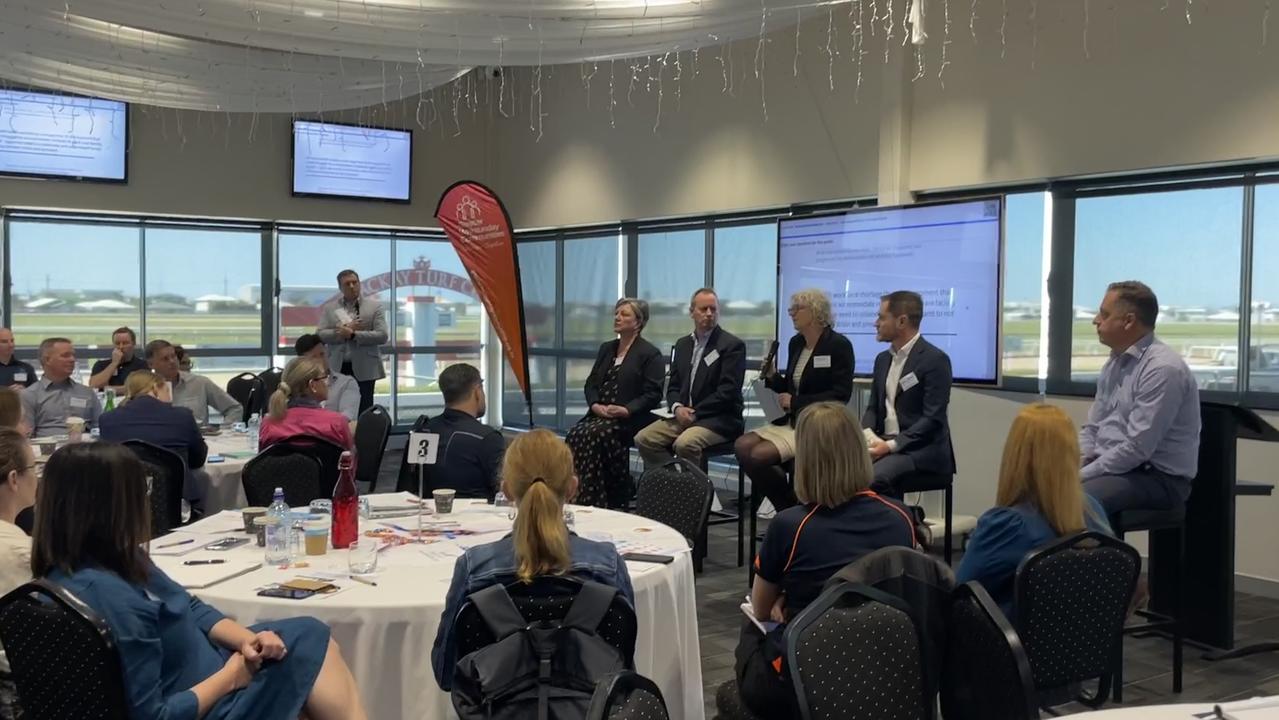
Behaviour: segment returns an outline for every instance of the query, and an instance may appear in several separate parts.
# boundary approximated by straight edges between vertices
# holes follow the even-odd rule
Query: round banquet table
[[[1193,720],[1197,717],[1215,717],[1212,704],[1172,704],[1109,709],[1069,715],[1070,720]],[[1241,717],[1262,719],[1267,718],[1273,720],[1279,717],[1279,707],[1257,708],[1246,714],[1241,713]],[[1229,711],[1230,707],[1237,707],[1250,704],[1246,701],[1236,701],[1223,706],[1223,710]]]
[[[205,437],[210,455],[221,455],[223,459],[219,462],[208,462],[193,473],[202,493],[205,513],[210,515],[225,510],[243,507],[248,504],[244,494],[241,477],[244,466],[256,453],[252,449],[247,434],[224,429],[219,435]]]
[[[458,499],[449,519],[478,534],[427,543],[392,546],[380,552],[374,587],[348,580],[346,552],[330,550],[327,555],[310,558],[306,568],[261,567],[199,589],[200,580],[185,580],[184,560],[226,557],[228,563],[262,561],[262,551],[253,542],[223,553],[199,550],[178,557],[154,555],[157,564],[198,597],[244,625],[309,614],[328,624],[354,674],[370,719],[455,718],[449,696],[434,681],[430,658],[455,560],[464,547],[494,541],[510,530],[508,511],[484,503]],[[675,530],[638,516],[595,508],[574,507],[577,533],[594,539],[611,540],[624,550],[675,555],[672,564],[627,563],[636,597],[638,632],[635,662],[637,671],[657,682],[674,719],[704,720],[704,709],[693,569],[687,543]],[[266,585],[309,574],[340,573],[339,592],[297,600],[260,597],[255,592]],[[239,535],[224,531],[242,524],[239,512],[224,511],[151,543],[153,549],[193,532],[205,539]],[[412,502],[406,493],[371,495],[374,509]],[[361,531],[393,524],[413,528],[417,519],[362,520]],[[423,517],[430,528],[431,514]]]

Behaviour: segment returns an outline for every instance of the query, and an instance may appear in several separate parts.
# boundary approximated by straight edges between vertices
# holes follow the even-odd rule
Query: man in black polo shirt
[[[0,387],[12,387],[16,389],[27,387],[35,383],[37,379],[33,366],[14,357],[15,341],[12,331],[8,328],[0,328]]]
[[[136,334],[129,327],[120,327],[112,333],[113,350],[110,359],[97,361],[92,367],[88,385],[97,391],[107,387],[122,387],[129,374],[136,371],[150,369],[145,359],[136,355]]]
[[[460,363],[446,367],[437,380],[447,408],[427,423],[426,431],[440,435],[436,466],[426,468],[423,494],[428,497],[433,489],[455,489],[457,497],[492,499],[497,491],[505,444],[500,431],[478,421],[486,412],[486,401],[479,371],[472,365]],[[417,491],[416,476],[401,474],[401,490]]]

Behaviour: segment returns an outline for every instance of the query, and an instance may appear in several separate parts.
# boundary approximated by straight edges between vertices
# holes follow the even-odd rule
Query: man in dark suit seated
[[[447,408],[439,415],[429,420],[424,432],[439,434],[439,440],[436,466],[426,466],[423,493],[428,496],[433,489],[455,489],[457,497],[493,499],[499,485],[499,475],[506,444],[499,430],[479,422],[478,418],[484,416],[487,409],[479,370],[466,362],[448,366],[439,376],[438,383]],[[417,492],[416,472],[407,476],[402,474],[401,479],[413,479],[402,490]]]
[[[185,460],[187,471],[184,486],[184,497],[196,505],[202,500],[202,494],[196,486],[191,471],[203,467],[209,450],[190,409],[172,404],[171,386],[158,372],[150,370],[137,370],[125,379],[126,401],[119,407],[102,415],[99,421],[100,437],[103,441],[122,442],[129,440],[141,440],[173,451]]]
[[[875,360],[871,398],[862,420],[874,466],[873,490],[899,498],[903,495],[897,483],[903,477],[918,471],[940,474],[954,474],[955,465],[948,424],[948,407],[952,383],[952,364],[947,354],[924,339],[919,330],[923,315],[923,302],[918,292],[896,291],[883,296],[875,325],[877,340],[890,343],[890,348],[880,353]]]
[[[742,432],[744,403],[742,389],[745,370],[746,350],[743,341],[718,326],[718,300],[713,288],[700,288],[690,299],[690,312],[694,325],[693,333],[675,342],[666,395],[666,405],[672,416],[652,422],[636,435],[635,442],[647,470],[672,459],[672,452],[699,467],[702,461],[705,448],[735,440]]]

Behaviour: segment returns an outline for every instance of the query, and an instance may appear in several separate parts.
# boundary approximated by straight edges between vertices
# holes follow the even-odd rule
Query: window
[[[324,303],[338,295],[336,273],[349,267],[358,273],[366,291],[372,288],[381,288],[375,295],[384,304],[389,332],[395,325],[397,307],[390,302],[391,276],[391,244],[387,236],[333,235],[287,232],[281,231],[278,242],[280,291],[279,342],[286,356],[292,356],[292,345],[300,335],[314,332],[321,318],[321,309]]]
[[[1279,186],[1273,185],[1257,186],[1255,194],[1251,305],[1249,322],[1251,335],[1250,346],[1248,389],[1253,392],[1279,393]]]
[[[481,321],[484,310],[467,272],[451,244],[445,241],[415,240],[398,239],[395,244],[394,292],[399,321],[394,346],[402,347],[477,348],[483,344]]]
[[[533,403],[533,421],[536,426],[554,429],[563,429],[558,414],[558,361],[555,357],[536,355],[530,355],[529,360],[530,386]],[[503,422],[509,425],[526,426],[529,420],[528,410],[521,392],[508,363],[503,361],[504,370],[502,399],[503,405]]]
[[[161,338],[190,350],[202,348],[259,348],[262,343],[262,320],[260,291],[262,234],[260,230],[225,230],[147,227],[145,233],[147,340]]]
[[[571,239],[563,241],[564,280],[563,285],[564,349],[587,350],[594,352],[600,344],[615,337],[612,328],[613,307],[620,294],[618,269],[620,261],[617,235]]]
[[[557,326],[556,241],[521,242],[517,245],[528,347],[533,348],[555,348]]]
[[[719,296],[721,325],[746,343],[748,358],[758,361],[762,359],[775,335],[776,305],[777,227],[775,221],[764,224],[717,228],[714,232],[713,286]]]
[[[638,241],[637,296],[649,303],[650,320],[642,334],[668,357],[675,341],[692,331],[688,307],[692,292],[705,285],[706,232],[702,229],[639,233]]]
[[[1097,340],[1091,321],[1110,281],[1137,279],[1152,287],[1160,301],[1157,336],[1184,356],[1203,390],[1231,390],[1237,387],[1236,374],[1240,327],[1239,312],[1243,189],[1237,186],[1079,199],[1076,204],[1076,227],[1073,288],[1074,306],[1070,372],[1073,380],[1094,382],[1110,351]]]
[[[396,423],[411,424],[421,413],[436,417],[444,408],[444,401],[438,385],[438,375],[444,368],[457,363],[467,363],[477,368],[482,368],[479,352],[445,352],[395,354],[396,367]],[[388,370],[388,378],[392,375]]]
[[[111,346],[110,331],[121,326],[129,326],[141,335],[140,239],[142,231],[140,225],[115,225],[59,221],[15,220],[7,224],[10,258],[12,324],[17,344],[23,347],[36,347],[45,337],[62,336],[71,339],[81,359],[95,359]]]
[[[1042,378],[1047,374],[1046,331],[1046,308],[1042,306],[1045,293],[1044,259],[1051,239],[1049,194],[1042,192],[1006,195],[1003,312],[1003,346],[1002,369],[1004,377]]]

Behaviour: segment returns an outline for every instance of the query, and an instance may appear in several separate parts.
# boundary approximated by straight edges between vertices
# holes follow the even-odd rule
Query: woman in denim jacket
[[[612,544],[584,539],[569,531],[563,520],[563,505],[576,494],[578,485],[571,452],[563,441],[547,430],[537,429],[519,436],[507,447],[501,472],[503,492],[517,504],[518,512],[512,532],[498,541],[469,548],[457,560],[432,653],[433,671],[442,689],[449,690],[457,658],[453,626],[458,613],[469,595],[493,584],[506,584],[516,580],[530,582],[539,576],[564,575],[605,584],[617,588],[634,607],[634,594],[626,565]]]

